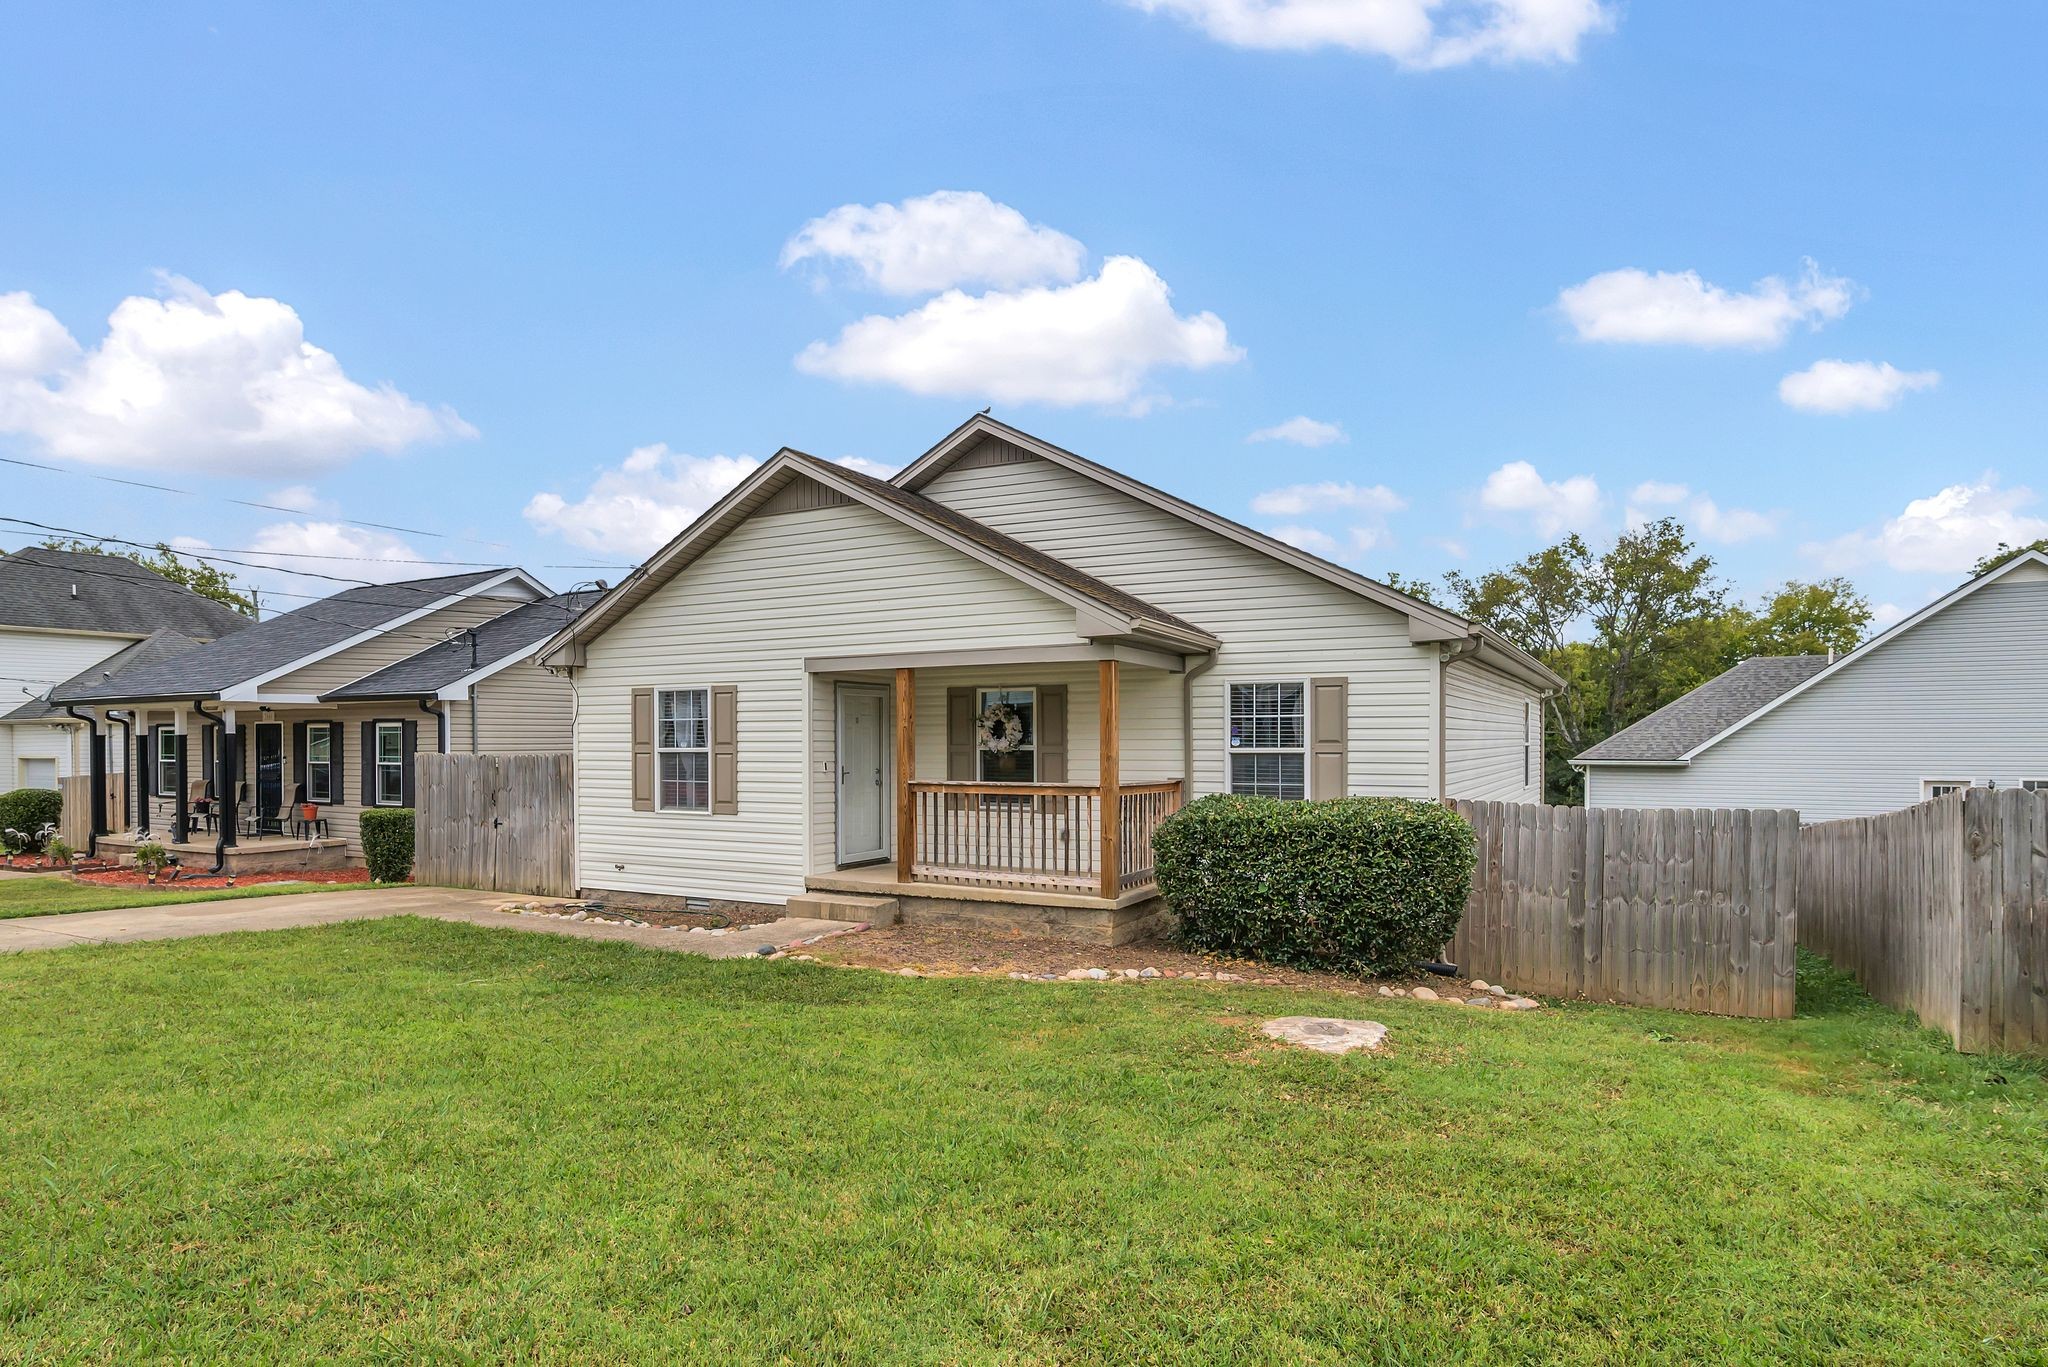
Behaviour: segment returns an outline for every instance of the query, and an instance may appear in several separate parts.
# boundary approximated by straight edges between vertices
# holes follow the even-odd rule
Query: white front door
[[[886,737],[889,706],[887,690],[878,686],[843,684],[837,688],[837,861],[843,865],[887,859],[890,851],[887,812],[889,765]]]

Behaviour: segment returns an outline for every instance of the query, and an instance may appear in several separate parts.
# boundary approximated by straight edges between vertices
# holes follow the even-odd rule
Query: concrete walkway
[[[296,928],[400,915],[413,915],[485,926],[596,940],[621,941],[652,948],[720,958],[747,957],[766,945],[784,948],[815,937],[852,928],[848,923],[790,918],[717,936],[655,927],[613,926],[497,911],[505,904],[549,905],[551,900],[456,889],[408,887],[344,892],[299,894],[165,906],[80,912],[0,920],[0,953],[88,944],[126,943],[248,931]]]

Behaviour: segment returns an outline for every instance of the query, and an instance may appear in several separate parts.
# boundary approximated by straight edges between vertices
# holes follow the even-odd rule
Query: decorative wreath
[[[1015,751],[1023,744],[1025,737],[1025,722],[1014,707],[1007,703],[997,702],[991,704],[982,711],[976,722],[976,731],[979,748],[985,752],[999,754]]]

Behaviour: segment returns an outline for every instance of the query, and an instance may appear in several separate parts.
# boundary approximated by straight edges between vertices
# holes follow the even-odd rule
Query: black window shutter
[[[366,721],[361,724],[361,780],[360,805],[366,808],[375,805],[377,791],[375,761],[376,756],[375,735],[375,721]]]
[[[331,793],[333,805],[345,804],[345,769],[343,737],[346,728],[338,721],[328,723],[330,754]]]
[[[214,782],[219,730],[217,724],[207,723],[202,726],[200,738],[201,762],[201,776],[209,786]],[[188,754],[188,772],[190,762]],[[220,795],[215,791],[214,796]]]
[[[414,805],[415,785],[415,756],[418,726],[416,722],[408,720],[402,724],[401,806],[411,809]]]
[[[310,799],[307,771],[307,723],[301,721],[292,724],[291,764],[295,801],[305,801]]]
[[[141,777],[142,792],[149,797],[154,797],[157,791],[156,776],[156,748],[159,744],[158,735],[164,728],[160,726],[153,726],[145,729],[138,737],[138,760],[137,767]]]

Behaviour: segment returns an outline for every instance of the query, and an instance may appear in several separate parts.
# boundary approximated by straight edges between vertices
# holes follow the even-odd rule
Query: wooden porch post
[[[1120,788],[1120,733],[1119,662],[1113,658],[1099,661],[1100,702],[1099,706],[1100,862],[1101,896],[1112,900],[1119,895],[1121,878],[1120,855],[1121,813]]]
[[[894,673],[895,753],[895,819],[896,875],[899,882],[910,882],[915,855],[915,830],[911,786],[915,776],[915,727],[914,670],[899,667]]]

